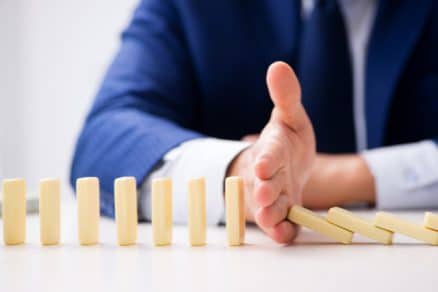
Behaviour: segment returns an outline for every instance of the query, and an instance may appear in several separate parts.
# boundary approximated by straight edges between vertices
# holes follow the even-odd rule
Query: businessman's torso
[[[268,120],[272,107],[265,82],[265,76],[268,65],[277,60],[283,60],[294,66],[297,61],[297,49],[299,45],[300,15],[295,1],[195,1],[179,0],[174,3],[179,18],[182,36],[190,56],[197,87],[199,108],[196,112],[196,130],[215,137],[238,139],[246,134],[259,132]],[[370,147],[422,140],[438,136],[438,59],[434,56],[438,50],[438,10],[432,2],[420,7],[412,1],[388,1],[384,4],[379,3],[373,30],[370,35],[365,70],[365,113]]]

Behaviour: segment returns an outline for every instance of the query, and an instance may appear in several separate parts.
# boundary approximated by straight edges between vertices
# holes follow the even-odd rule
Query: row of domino
[[[24,244],[26,236],[26,205],[25,201],[26,185],[24,179],[8,179],[3,181],[2,187],[3,199],[2,211],[3,215],[3,238],[6,245]],[[76,183],[76,190],[78,217],[78,237],[80,245],[93,245],[99,243],[99,221],[100,217],[99,198],[99,180],[95,177],[79,178]],[[114,195],[115,217],[117,232],[117,240],[119,245],[128,245],[135,244],[137,240],[137,198],[136,181],[134,177],[121,177],[114,180]],[[41,179],[39,187],[40,239],[42,245],[57,245],[60,240],[60,184],[59,179]],[[152,181],[152,217],[153,243],[158,246],[169,245],[172,241],[172,181],[167,178],[159,178]],[[228,177],[225,184],[226,222],[228,244],[232,246],[240,245],[244,242],[245,228],[244,203],[243,180],[238,177]],[[204,178],[197,178],[189,181],[188,186],[188,219],[189,241],[192,246],[200,246],[206,243],[206,201],[205,182]]]
[[[357,233],[374,240],[383,244],[392,244],[393,233],[399,233],[405,235],[432,245],[438,245],[438,215],[428,212],[425,213],[423,226],[417,225],[386,212],[377,212],[374,222],[370,222],[359,217],[348,211],[338,207],[330,208],[325,219],[311,211],[299,206],[294,206],[289,210],[288,217],[290,221],[308,228],[316,232],[324,235],[340,243],[348,244],[352,242],[353,233]]]
[[[288,220],[313,230],[344,244],[351,243],[354,232],[358,233],[384,244],[391,244],[394,231],[433,245],[438,245],[438,215],[427,212],[424,219],[424,226],[419,226],[388,213],[382,212],[377,213],[374,223],[365,220],[346,210],[336,207],[329,209],[327,216],[323,218],[311,211],[299,206],[293,206],[288,213]],[[137,237],[137,195],[135,177],[122,177],[115,180],[114,185],[114,197],[118,244],[123,245],[135,244]],[[83,245],[97,244],[99,240],[99,180],[94,177],[78,179],[76,184],[78,213],[78,229],[79,243]],[[12,179],[3,181],[3,212],[4,240],[5,244],[19,244],[25,242],[25,198],[26,188],[24,179]],[[60,234],[60,192],[59,179],[42,179],[40,183],[39,195],[40,213],[40,238],[43,245],[59,244]],[[154,244],[158,246],[172,244],[172,184],[169,178],[159,178],[152,181],[152,224]],[[225,190],[226,220],[227,236],[229,245],[240,245],[244,242],[245,228],[244,200],[243,181],[238,177],[230,177],[226,179]],[[194,246],[204,245],[206,240],[206,218],[205,181],[202,177],[188,181],[188,225],[190,244]]]

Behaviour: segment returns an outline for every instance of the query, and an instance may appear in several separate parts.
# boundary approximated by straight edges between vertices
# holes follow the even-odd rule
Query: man
[[[150,179],[159,176],[170,176],[174,179],[175,221],[186,221],[185,183],[188,178],[201,175],[207,177],[208,197],[208,219],[211,224],[223,220],[223,181],[225,176],[238,175],[244,177],[247,197],[247,221],[254,221],[274,240],[281,243],[291,241],[297,233],[294,226],[285,220],[288,207],[296,203],[315,209],[354,203],[376,204],[380,208],[438,207],[438,152],[436,144],[438,135],[438,60],[438,6],[434,1],[386,0],[248,1],[144,0],[139,5],[130,24],[123,35],[121,47],[107,74],[78,141],[71,172],[72,184],[77,177],[93,175],[100,177],[102,190],[101,210],[104,215],[113,216],[113,178],[125,175],[135,175],[139,184],[139,212],[143,219],[150,219]]]

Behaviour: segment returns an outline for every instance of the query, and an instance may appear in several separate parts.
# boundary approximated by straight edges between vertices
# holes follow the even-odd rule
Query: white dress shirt
[[[357,149],[362,155],[375,179],[376,191],[376,204],[378,208],[388,209],[393,208],[407,208],[438,207],[438,147],[434,142],[428,141],[370,150],[366,150],[367,141],[366,132],[366,121],[364,105],[364,78],[367,45],[375,16],[377,4],[376,0],[338,0],[344,17],[352,61],[353,77],[353,107]],[[207,220],[209,224],[216,224],[222,221],[224,214],[223,185],[226,172],[231,160],[249,145],[245,142],[224,140],[212,138],[203,138],[188,141],[173,149],[164,156],[161,164],[157,166],[145,181],[140,191],[139,202],[139,217],[150,221],[151,213],[150,207],[151,201],[150,190],[151,180],[156,177],[169,177],[173,178],[174,218],[174,223],[187,223],[187,182],[190,178],[202,176],[206,177],[207,195]],[[302,0],[303,7],[302,16],[304,20],[312,10],[315,0]]]

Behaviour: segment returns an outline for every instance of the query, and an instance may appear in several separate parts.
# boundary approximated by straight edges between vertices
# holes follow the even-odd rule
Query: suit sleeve
[[[120,48],[105,77],[78,139],[72,163],[70,179],[73,186],[77,178],[87,176],[96,176],[100,178],[101,188],[101,214],[114,217],[113,190],[113,180],[120,176],[134,176],[139,186],[151,170],[169,150],[187,140],[203,136],[192,130],[196,126],[198,95],[189,56],[175,9],[169,1],[159,0],[148,1],[144,0],[138,5],[131,22],[123,34]]]

